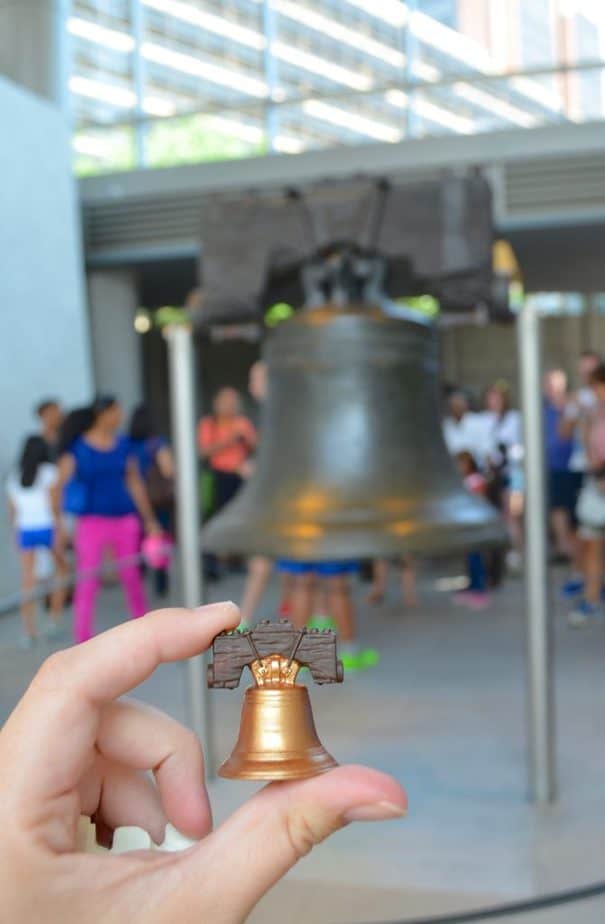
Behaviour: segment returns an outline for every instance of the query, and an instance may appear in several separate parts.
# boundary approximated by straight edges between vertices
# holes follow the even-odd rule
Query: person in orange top
[[[235,495],[247,473],[247,463],[257,444],[257,435],[254,426],[241,412],[241,404],[239,394],[234,388],[224,387],[218,391],[213,401],[213,414],[203,418],[199,423],[197,437],[200,454],[214,474],[214,494],[213,513],[217,512]]]

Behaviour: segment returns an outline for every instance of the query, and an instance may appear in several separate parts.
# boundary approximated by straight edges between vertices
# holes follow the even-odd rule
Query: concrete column
[[[67,45],[66,22],[68,5],[67,0],[4,0],[0,5],[0,73],[44,98],[65,109],[67,98]]]
[[[517,318],[518,350],[521,392],[521,409],[524,425],[526,500],[525,535],[526,618],[527,622],[527,712],[529,755],[529,779],[531,798],[543,806],[554,799],[556,784],[553,642],[548,565],[547,519],[545,483],[543,416],[541,391],[542,361],[540,314],[536,304],[528,297]]]
[[[127,413],[142,399],[142,363],[140,337],[134,329],[134,318],[138,303],[138,297],[135,274],[128,270],[104,270],[92,272],[88,278],[88,295],[90,315],[94,376],[97,393],[106,393],[114,395],[121,400]]]

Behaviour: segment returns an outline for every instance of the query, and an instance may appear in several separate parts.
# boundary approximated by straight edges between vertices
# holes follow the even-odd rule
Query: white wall
[[[75,187],[71,174],[68,132],[60,112],[52,106],[0,77],[0,119],[2,138],[0,150],[0,475],[3,480],[14,459],[24,435],[36,428],[33,406],[44,396],[55,396],[69,406],[88,400],[92,392],[91,370],[83,283],[82,260]],[[5,517],[5,498],[3,489],[0,493],[0,597],[18,586],[18,572]]]

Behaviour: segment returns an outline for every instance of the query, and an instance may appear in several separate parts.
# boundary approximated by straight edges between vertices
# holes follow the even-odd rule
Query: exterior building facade
[[[74,0],[66,25],[71,45],[70,85],[78,167],[83,173],[141,165],[156,166],[274,152],[289,153],[330,146],[454,133],[468,134],[500,128],[529,127],[569,118],[602,118],[602,69],[557,76],[558,64],[570,65],[602,55],[604,12],[595,4],[555,0],[389,0],[374,5],[366,0]],[[515,76],[498,76],[514,70]]]

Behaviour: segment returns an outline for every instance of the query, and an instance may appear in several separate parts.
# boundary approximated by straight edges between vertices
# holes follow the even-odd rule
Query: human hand
[[[236,627],[240,617],[234,604],[221,603],[193,610],[165,609],[124,624],[81,645],[50,656],[0,733],[0,889],[4,921],[55,924],[123,924],[124,920],[149,924],[235,924],[244,920],[261,896],[316,844],[351,821],[396,818],[405,812],[406,796],[394,779],[362,767],[337,768],[322,776],[299,782],[272,784],[261,790],[212,834],[211,814],[203,774],[203,759],[199,743],[191,732],[161,713],[135,703],[116,700],[148,677],[159,664],[192,657],[208,647],[217,632]],[[199,844],[179,854],[150,851],[103,855],[76,853],[78,820],[81,813],[93,817],[101,837],[119,826],[135,825],[145,829],[159,844],[167,821],[189,837],[202,839]],[[147,777],[146,770],[153,770],[155,784]]]
[[[64,525],[61,519],[55,521],[53,533],[53,548],[58,554],[63,554],[69,545],[71,537],[69,532]]]
[[[244,420],[240,420],[235,426],[235,430],[238,439],[248,445],[252,445],[254,441],[248,422]]]
[[[248,447],[250,442],[246,433],[243,429],[236,429],[233,434],[232,440],[232,444],[236,444],[241,445]]]
[[[158,520],[154,516],[145,521],[144,530],[146,535],[158,535],[163,532],[162,527]]]
[[[254,472],[256,467],[253,459],[247,459],[240,465],[238,469],[238,473],[240,477],[246,480],[250,478]]]
[[[209,452],[209,456],[211,457],[218,453],[235,445],[239,442],[240,438],[239,433],[234,429],[232,429],[223,437],[217,440],[212,446]]]
[[[580,403],[574,398],[566,402],[563,412],[564,419],[573,422],[577,422],[582,414],[582,408]]]

